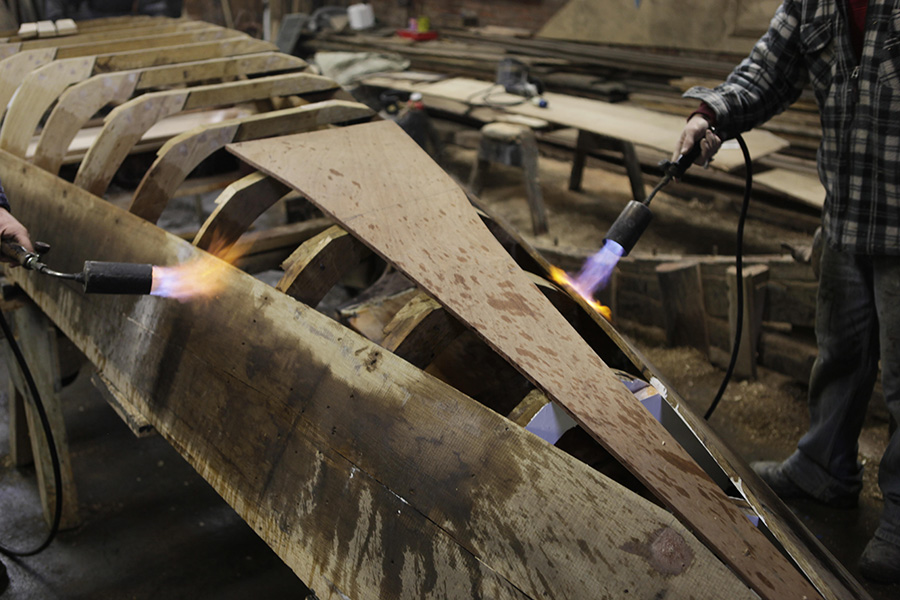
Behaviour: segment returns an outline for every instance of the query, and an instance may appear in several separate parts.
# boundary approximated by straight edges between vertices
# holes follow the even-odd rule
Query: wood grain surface
[[[422,287],[563,408],[683,520],[758,593],[765,598],[816,598],[819,594],[726,497],[675,441],[630,394],[600,359],[543,296],[486,229],[459,186],[393,122],[379,122],[229,146],[231,152],[296,189]]]

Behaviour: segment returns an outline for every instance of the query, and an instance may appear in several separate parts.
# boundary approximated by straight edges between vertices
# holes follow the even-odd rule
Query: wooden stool
[[[575,191],[580,191],[582,187],[582,177],[587,155],[597,150],[611,150],[621,152],[623,156],[623,160],[635,200],[643,202],[646,198],[646,193],[644,187],[642,170],[633,145],[631,142],[583,130],[579,130],[570,178],[569,189]]]
[[[522,168],[525,178],[526,192],[531,214],[534,234],[539,235],[548,231],[547,219],[538,179],[538,169],[537,165],[538,151],[536,139],[532,129],[527,126],[501,122],[486,124],[481,130],[481,139],[478,155],[471,173],[468,187],[473,194],[479,194],[484,186],[483,179],[492,161]]]

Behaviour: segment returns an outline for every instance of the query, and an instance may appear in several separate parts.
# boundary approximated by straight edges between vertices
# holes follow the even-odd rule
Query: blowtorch
[[[82,284],[85,293],[98,294],[124,294],[145,295],[150,294],[153,288],[153,265],[137,263],[85,261],[83,271],[76,273],[63,273],[50,269],[41,259],[41,255],[49,250],[49,246],[40,242],[35,242],[36,252],[30,252],[20,245],[9,241],[3,241],[0,245],[0,252],[26,269],[38,272],[55,278],[72,280]]]
[[[686,171],[700,155],[702,148],[698,139],[688,152],[680,155],[673,161],[667,160],[662,162],[663,176],[644,201],[631,200],[623,210],[608,231],[604,241],[613,241],[623,249],[622,256],[628,255],[649,224],[652,218],[652,214],[649,208],[649,204],[655,195],[659,191],[674,179],[682,177]]]

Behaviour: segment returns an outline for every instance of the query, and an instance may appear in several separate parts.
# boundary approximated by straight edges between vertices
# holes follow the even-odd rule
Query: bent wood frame
[[[244,36],[239,36],[216,41],[204,41],[174,46],[157,47],[151,52],[141,49],[124,52],[113,52],[95,55],[91,73],[98,73],[147,67],[274,50],[274,45]],[[0,60],[0,117],[5,113],[7,105],[19,86],[27,75],[36,69],[49,63],[57,58],[57,48],[26,50]]]
[[[20,109],[27,114],[11,121],[15,131],[10,134],[14,141],[4,144],[3,139],[7,125],[0,132],[0,146],[20,156],[25,156],[22,144],[17,138],[27,136],[29,142],[40,119],[55,99],[56,103],[46,120],[35,148],[32,162],[55,174],[64,161],[66,151],[80,129],[105,105],[125,102],[137,92],[167,85],[191,84],[212,79],[223,79],[263,73],[298,71],[308,67],[302,59],[275,52],[264,52],[255,54],[176,63],[176,64],[108,73],[96,74],[67,88],[56,99],[55,90],[45,93],[46,103]],[[18,101],[13,101],[9,111],[18,110]]]
[[[336,83],[324,77],[303,73],[296,73],[249,80],[222,83],[156,92],[146,93],[116,107],[105,119],[103,128],[87,152],[76,175],[75,183],[97,195],[103,194],[128,152],[153,125],[165,118],[184,111],[230,105],[281,96],[318,94],[339,89]]]
[[[312,309],[233,268],[223,265],[223,289],[212,306],[150,297],[87,297],[74,286],[17,269],[10,275],[116,387],[126,401],[162,434],[320,597],[444,598],[461,597],[517,598],[621,596],[626,590],[637,597],[687,597],[705,588],[735,599],[754,595],[670,514],[628,491],[432,377]],[[87,258],[172,264],[191,259],[213,265],[221,262],[191,245],[8,153],[0,151],[0,177],[18,203],[16,212],[37,238],[54,240],[62,269],[74,269]],[[668,562],[662,549],[678,548]]]

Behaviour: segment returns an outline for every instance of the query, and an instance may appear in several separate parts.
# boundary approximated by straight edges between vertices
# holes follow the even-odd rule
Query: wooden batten
[[[0,54],[10,45],[14,43],[17,50],[26,50],[51,47],[101,42],[110,42],[123,39],[167,34],[216,28],[218,26],[198,21],[185,21],[161,22],[157,24],[143,26],[138,29],[133,28],[121,28],[102,31],[93,31],[89,30],[55,37],[45,36],[39,39],[21,40],[10,40],[0,46]],[[54,25],[54,34],[58,33],[57,25]]]
[[[57,58],[69,58],[116,52],[131,51],[139,49],[149,49],[204,41],[221,40],[229,38],[247,37],[242,33],[213,26],[192,31],[171,33],[159,35],[135,36],[119,40],[73,43],[73,37],[59,38],[63,43],[59,45],[51,44],[46,48],[53,48]],[[12,56],[20,52],[42,48],[38,47],[34,48],[22,47],[33,43],[33,41],[0,45],[0,59]]]
[[[86,258],[173,264],[190,259],[221,268],[222,291],[212,303],[181,303],[158,297],[87,297],[74,285],[16,269],[12,277],[118,389],[126,401],[160,432],[306,583],[327,597],[470,597],[512,598],[620,596],[689,596],[702,589],[730,598],[753,598],[753,594],[686,529],[667,513],[330,319],[177,238],[8,153],[0,152],[0,178],[18,201],[17,214],[37,238],[53,240],[59,268],[73,270]]]

